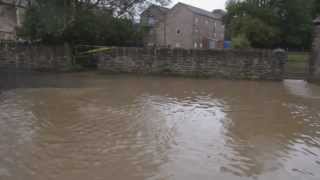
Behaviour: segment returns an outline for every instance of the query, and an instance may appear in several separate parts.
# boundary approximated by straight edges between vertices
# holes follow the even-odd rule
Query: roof
[[[165,13],[169,11],[170,9],[165,7],[157,6],[159,9],[161,11]],[[156,6],[155,4],[154,6]]]
[[[221,18],[224,18],[222,17],[226,16],[227,12],[221,9],[216,9],[212,11],[212,13]]]
[[[148,11],[152,8],[156,8],[157,9],[164,14],[165,14],[171,9],[163,7],[153,4],[150,6],[143,12],[141,13],[143,14]]]
[[[204,16],[215,19],[219,19],[222,18],[218,16],[209,11],[199,8],[183,3],[180,2],[175,6],[180,5],[184,6],[190,10],[194,13],[199,15]]]

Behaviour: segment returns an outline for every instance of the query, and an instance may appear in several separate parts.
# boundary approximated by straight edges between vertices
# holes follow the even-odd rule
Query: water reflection
[[[36,180],[51,179],[57,180],[108,179],[168,179],[172,180],[189,179],[289,179],[319,179],[320,159],[320,103],[317,96],[319,87],[297,82],[287,82],[283,83],[209,80],[174,78],[114,76],[100,75],[93,73],[65,74],[43,75],[33,74],[15,75],[13,84],[10,75],[2,80],[3,91],[0,97],[0,156],[4,158],[0,162],[0,179],[14,179]],[[18,82],[22,79],[22,85]]]

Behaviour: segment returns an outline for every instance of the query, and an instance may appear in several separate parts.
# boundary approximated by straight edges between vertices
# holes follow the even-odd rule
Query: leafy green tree
[[[227,26],[228,32],[231,38],[236,37],[240,35],[245,35],[248,39],[253,47],[260,48],[266,48],[274,46],[279,40],[280,33],[278,27],[277,29],[278,20],[270,4],[265,1],[260,1],[250,0],[244,1],[230,0],[227,6],[228,13],[227,18]]]
[[[320,16],[320,1],[318,0],[313,0],[314,2],[313,6],[314,5],[313,17],[315,18],[316,16]]]
[[[227,6],[228,13],[227,18],[227,34],[232,37],[241,34],[245,34],[253,47],[262,48],[272,48],[280,46],[286,48],[309,48],[311,44],[312,16],[314,3],[318,3],[318,0],[304,1],[306,0],[229,0]]]
[[[239,17],[235,19],[231,22],[231,27],[233,31],[232,37],[236,37],[240,35],[245,35],[248,39],[253,47],[260,48],[272,47],[275,44],[279,41],[279,32],[277,28],[270,25],[258,18],[250,16],[245,16],[243,17]]]
[[[76,43],[82,43],[108,45],[136,45],[142,43],[142,37],[145,30],[134,23],[132,16],[137,10],[137,8],[152,2],[162,4],[170,3],[170,0],[94,0],[34,0],[34,3],[26,10],[26,17],[23,26],[19,31],[19,37],[33,41],[39,41],[47,43],[59,43],[68,42],[73,44]]]
[[[282,40],[281,45],[284,46],[296,48],[309,48],[311,44],[312,26],[313,26],[312,21],[312,8],[313,4],[312,1],[296,0],[279,0],[278,9],[278,14],[280,21],[281,34]]]
[[[250,43],[248,39],[245,35],[241,34],[238,35],[232,38],[232,48],[238,49],[242,49],[249,48],[251,47]]]

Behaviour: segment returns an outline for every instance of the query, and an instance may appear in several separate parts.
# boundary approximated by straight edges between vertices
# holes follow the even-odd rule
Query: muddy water
[[[237,180],[255,179],[260,180],[320,180],[320,88],[301,81],[265,82],[206,80],[175,78],[117,76],[101,75],[89,73],[50,75],[38,74],[9,74],[3,73],[0,77],[2,91],[0,95],[0,180],[8,180],[118,180],[196,180],[210,180],[214,179]]]

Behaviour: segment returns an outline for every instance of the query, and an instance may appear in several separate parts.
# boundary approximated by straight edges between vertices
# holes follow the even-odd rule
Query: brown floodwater
[[[49,74],[33,73],[1,73],[0,81],[0,180],[156,180],[210,180],[214,179],[227,180],[320,180],[320,87],[301,81],[267,82],[233,81],[163,77],[145,77],[121,75],[106,75],[93,73]]]

